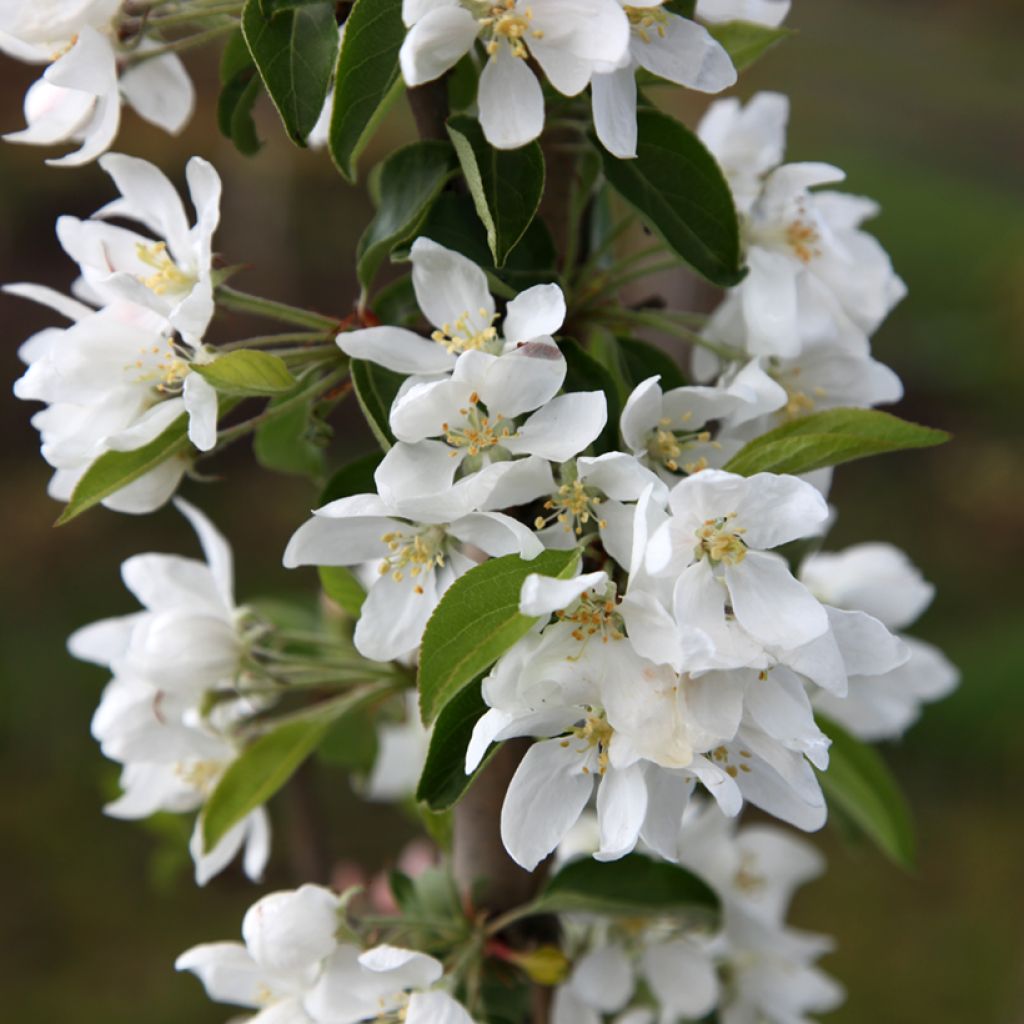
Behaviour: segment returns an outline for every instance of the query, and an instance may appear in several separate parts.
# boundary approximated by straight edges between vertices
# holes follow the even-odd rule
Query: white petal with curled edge
[[[823,634],[829,628],[829,620],[824,608],[803,585],[792,576],[785,561],[778,556],[750,550],[739,565],[725,565],[725,575],[736,620],[750,634],[764,643],[789,648],[799,647]]]
[[[181,498],[175,498],[174,503],[176,508],[188,521],[197,535],[205,558],[226,608],[231,609],[234,605],[234,596],[233,553],[228,541],[203,512],[195,506]]]
[[[604,393],[599,391],[589,392],[572,392],[560,395],[529,417],[517,433],[503,445],[507,450],[516,454],[531,454],[558,463],[565,462],[588,447],[600,434],[607,420],[607,405]]]
[[[650,946],[644,951],[642,963],[643,971],[664,1014],[663,1019],[674,1020],[683,1017],[690,1019],[701,1019],[714,1008],[718,998],[718,980],[715,966],[709,955],[691,942],[680,940]]]
[[[455,473],[461,462],[449,446],[439,441],[424,440],[413,444],[400,442],[389,450],[375,472],[375,482],[383,500],[401,514],[404,499],[423,498],[435,495],[443,496],[445,491],[450,491]]]
[[[0,291],[44,305],[72,321],[76,322],[95,312],[93,308],[75,299],[46,286],[29,283],[13,283],[0,286]]]
[[[635,158],[638,133],[636,111],[636,90],[635,67],[631,64],[606,74],[595,74],[591,80],[592,107],[595,130],[603,146],[612,154],[621,159]]]
[[[216,389],[198,373],[192,372],[186,376],[183,387],[183,396],[184,406],[189,416],[188,427],[188,438],[199,451],[211,451],[217,443],[218,403]]]
[[[746,479],[746,484],[736,495],[730,508],[723,508],[719,514],[736,513],[737,521],[745,530],[743,540],[750,548],[766,550],[814,533],[815,529],[827,521],[829,514],[827,503],[819,491],[810,484],[796,476],[759,473]],[[727,479],[731,474],[709,470],[697,475],[699,479],[712,471],[716,473],[714,479],[720,486],[731,490],[737,481]]]
[[[337,345],[346,354],[353,358],[368,360],[395,372],[409,374],[429,374],[450,371],[455,362],[455,357],[446,351],[444,347],[403,328],[388,326],[380,326],[339,333],[336,338]]]
[[[174,456],[119,490],[101,502],[104,506],[113,510],[130,514],[147,514],[160,507],[168,501],[176,489],[189,464],[188,458],[181,456]]]
[[[77,150],[63,157],[47,159],[45,163],[49,166],[81,166],[92,161],[109,149],[117,135],[120,123],[121,103],[116,91],[97,97],[92,115],[76,134],[85,137],[82,146]]]
[[[374,661],[389,661],[403,656],[418,646],[427,622],[438,601],[436,573],[432,567],[415,577],[407,575],[396,581],[391,573],[381,574],[370,588],[357,622],[353,640],[360,654]]]
[[[382,539],[385,534],[395,532],[401,527],[395,520],[379,516],[364,516],[356,514],[349,516],[333,517],[317,514],[301,526],[290,538],[283,557],[284,566],[290,568],[305,565],[327,566],[342,565],[354,565],[383,558],[388,554],[388,546]]]
[[[97,98],[89,93],[53,85],[41,77],[27,91],[24,102],[24,108],[27,127],[17,132],[6,133],[3,137],[5,141],[18,144],[49,145],[65,141],[79,134],[81,128],[92,116]]]
[[[202,832],[202,815],[196,817],[196,822],[190,839],[189,848],[194,864],[194,873],[195,883],[200,887],[204,886],[230,864],[241,849],[245,841],[248,825],[247,819],[243,819],[230,828],[222,837],[213,849],[207,852]]]
[[[662,857],[670,861],[676,861],[678,857],[679,834],[684,814],[694,787],[693,779],[653,764],[646,764],[645,768],[648,797],[647,812],[641,831],[641,840]]]
[[[584,954],[575,964],[568,985],[573,990],[591,1006],[603,1013],[614,1013],[622,1009],[634,993],[635,984],[632,963],[621,945],[613,942]]]
[[[429,239],[421,236],[414,241],[409,255],[413,266],[413,284],[419,306],[430,322],[439,329],[454,325],[459,318],[466,317],[470,328],[474,333],[485,329],[491,324],[495,306],[484,272],[468,258]]]
[[[646,451],[647,436],[657,425],[662,413],[662,390],[660,386],[660,376],[652,376],[636,386],[629,396],[620,418],[620,427],[623,439],[631,450],[638,455]]]
[[[335,948],[335,935],[338,925],[339,898],[328,889],[314,884],[305,884],[294,890],[275,892],[264,896],[249,908],[242,922],[242,933],[247,949],[257,963],[270,971],[295,971],[316,963],[329,955]]]
[[[363,952],[358,959],[360,965],[370,971],[389,975],[388,982],[395,984],[397,990],[423,988],[433,984],[442,977],[443,969],[441,963],[431,956],[419,952],[384,944]]]
[[[487,369],[481,382],[479,394],[492,417],[512,418],[539,408],[549,402],[562,386],[566,373],[566,362],[557,346],[549,341],[535,340],[523,344],[494,360]]]
[[[237,942],[218,942],[198,945],[181,954],[175,961],[175,970],[180,971],[190,971],[198,977],[210,998],[215,1001],[241,1006],[256,1008],[261,1005],[261,992],[265,987],[263,972],[243,945]]]
[[[507,342],[518,344],[555,334],[563,325],[566,313],[566,306],[563,292],[557,284],[544,284],[534,286],[520,293],[508,303],[504,320],[502,333]]]
[[[464,381],[450,378],[414,384],[397,397],[390,412],[389,423],[394,434],[400,441],[413,444],[428,438],[444,435],[450,427],[454,431],[465,425],[465,413],[473,411],[471,397],[474,393],[472,385]]]
[[[750,247],[747,258],[750,271],[747,277],[737,289],[747,330],[747,346],[751,354],[787,357],[798,355],[801,347],[799,327],[796,279],[799,269],[796,263],[786,255],[765,250],[755,245]]]
[[[638,762],[622,769],[609,768],[600,780],[597,797],[597,810],[600,833],[600,847],[594,857],[601,862],[619,859],[633,850],[637,843],[646,814],[647,804],[647,792],[643,769]]]
[[[650,42],[633,42],[632,52],[636,60],[644,69],[661,78],[706,93],[717,93],[736,83],[737,73],[727,52],[704,27],[688,19],[670,13],[657,33],[651,33]]]
[[[478,22],[467,10],[459,6],[447,5],[424,12],[407,33],[399,53],[400,66],[407,86],[414,87],[436,79],[456,64],[459,59],[470,50],[478,34]]]
[[[194,88],[181,60],[176,54],[171,53],[148,59],[129,68],[120,76],[120,89],[127,102],[142,118],[176,136],[184,127],[192,115],[195,99]],[[150,48],[146,40],[140,47],[141,53]]]
[[[243,869],[246,876],[252,882],[261,882],[270,856],[271,840],[271,830],[269,816],[264,807],[259,807],[247,817],[248,826],[243,853]]]
[[[448,527],[447,533],[464,542],[474,545],[493,557],[499,557],[511,554],[517,554],[530,560],[543,550],[543,545],[532,531],[521,522],[509,516],[494,512],[474,513],[457,520]]]
[[[77,659],[109,667],[114,659],[121,656],[127,648],[132,631],[138,622],[141,612],[121,617],[104,619],[79,628],[68,637],[67,644],[68,651]]]
[[[487,61],[479,80],[478,93],[479,120],[487,141],[497,149],[515,149],[527,144],[540,136],[544,122],[544,101],[540,83],[525,61],[513,56],[508,46],[500,44],[496,54]]]
[[[608,497],[620,501],[637,501],[647,488],[651,487],[651,499],[662,505],[668,500],[668,489],[661,479],[633,456],[622,452],[609,452],[599,456],[580,458],[577,463],[580,479],[604,492]]]
[[[78,32],[73,45],[47,68],[44,74],[46,80],[55,86],[83,91],[99,97],[116,91],[117,85],[116,57],[110,40],[90,26],[84,25]]]
[[[602,590],[607,585],[609,577],[603,570],[581,575],[569,580],[562,580],[547,576],[533,573],[526,577],[520,591],[519,610],[521,614],[534,617],[548,615],[567,607],[589,590]]]
[[[473,1020],[466,1009],[446,992],[440,991],[415,992],[410,997],[405,1016],[405,1024],[473,1024]]]
[[[593,789],[593,774],[583,774],[586,760],[558,738],[537,743],[530,747],[512,778],[503,804],[501,816],[501,836],[506,849],[515,862],[530,872],[556,848],[583,811]]]

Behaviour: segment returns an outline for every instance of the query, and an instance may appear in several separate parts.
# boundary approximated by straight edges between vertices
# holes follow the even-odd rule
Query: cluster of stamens
[[[133,373],[140,371],[135,379],[139,382],[152,381],[156,390],[162,394],[176,394],[180,392],[184,379],[191,371],[189,359],[191,353],[180,345],[174,338],[167,338],[162,345],[143,346],[139,351],[139,358],[125,367],[126,372]],[[152,359],[155,355],[158,358],[154,366]]]
[[[589,714],[586,719],[572,729],[572,736],[583,742],[584,746],[578,749],[577,753],[584,753],[593,747],[597,747],[598,753],[598,764],[599,774],[603,776],[608,768],[608,750],[614,731],[612,727],[602,715]],[[568,748],[573,741],[568,738],[562,741],[561,746]],[[589,768],[583,767],[584,774],[589,774]]]
[[[819,386],[811,388],[811,394],[799,387],[798,379],[802,370],[798,367],[794,367],[785,374],[777,373],[772,374],[775,378],[784,388],[787,394],[787,403],[781,411],[787,419],[796,419],[813,411],[816,405],[816,401],[828,396],[826,390]]]
[[[725,746],[718,746],[711,753],[713,761],[721,766],[728,776],[735,779],[741,773],[749,773],[753,770],[746,760],[752,757],[751,752],[747,750],[740,750],[738,755],[741,759],[738,764],[731,763],[729,751]]]
[[[497,330],[494,324],[498,317],[498,313],[490,314],[482,306],[478,311],[479,316],[488,321],[488,327],[474,332],[469,311],[465,311],[452,323],[445,323],[441,329],[432,332],[432,340],[441,345],[451,354],[458,355],[465,351],[485,349],[497,340]]]
[[[809,264],[813,259],[821,256],[822,252],[819,246],[821,239],[819,231],[811,218],[807,214],[805,207],[800,204],[796,218],[788,223],[785,229],[785,239],[787,244],[802,263]]]
[[[407,574],[414,581],[425,572],[445,566],[445,556],[443,547],[444,533],[440,528],[432,527],[412,535],[397,531],[392,531],[382,535],[381,540],[387,546],[389,554],[378,564],[378,572],[381,576],[388,575],[396,582],[401,582]],[[424,592],[422,586],[417,583],[412,589],[419,595]]]
[[[213,760],[177,761],[173,767],[173,773],[186,784],[192,787],[205,796],[210,792],[222,773],[224,767],[223,763]]]
[[[665,38],[667,34],[667,14],[662,7],[635,7],[626,5],[624,9],[628,19],[638,35],[644,43],[651,43],[650,33],[653,29],[659,38]]]
[[[736,518],[736,513],[729,513],[719,517],[706,520],[695,532],[698,542],[695,552],[697,558],[707,555],[712,562],[734,565],[739,564],[746,557],[747,547],[741,536],[746,530],[741,527],[730,526],[731,521]]]
[[[139,280],[155,294],[162,295],[169,292],[186,290],[194,284],[194,278],[180,269],[167,253],[167,246],[165,242],[155,242],[148,245],[140,242],[136,246],[136,255],[141,262],[155,271],[149,277],[139,276]]]
[[[737,889],[748,894],[755,893],[765,888],[767,881],[764,875],[760,874],[757,869],[757,857],[749,851],[744,851],[741,855],[741,862],[734,875],[733,882]]]
[[[544,37],[543,31],[530,28],[533,17],[532,7],[527,6],[517,11],[517,0],[504,0],[503,3],[492,4],[486,17],[478,19],[482,28],[490,29],[491,37],[484,47],[492,58],[498,53],[502,37],[506,40],[513,56],[522,59],[527,59],[529,55],[524,39],[528,36],[539,40]]]
[[[560,486],[557,493],[544,502],[543,508],[550,514],[537,516],[534,522],[535,528],[539,530],[556,521],[561,524],[565,532],[574,533],[578,536],[582,535],[584,527],[593,519],[601,529],[606,528],[607,522],[599,516],[597,509],[604,499],[589,491],[579,479]]]
[[[707,457],[701,456],[684,461],[679,461],[686,450],[697,444],[707,444],[713,447],[720,447],[712,438],[711,432],[705,429],[697,432],[671,429],[673,421],[668,417],[663,417],[649,436],[647,447],[648,454],[652,459],[660,462],[671,472],[682,472],[692,474],[708,467]],[[684,423],[693,416],[689,411],[680,420]]]
[[[486,450],[498,445],[516,435],[513,425],[499,413],[493,418],[485,414],[479,407],[479,395],[475,392],[470,395],[468,406],[459,409],[459,413],[463,418],[463,423],[455,427],[446,422],[441,425],[441,430],[445,437],[446,442],[456,450],[451,453],[454,458],[458,455],[458,450],[464,450],[471,456],[476,456]]]
[[[555,614],[560,621],[574,624],[575,628],[570,632],[573,638],[582,643],[594,636],[601,635],[602,643],[623,638],[622,619],[617,611],[614,598],[588,593],[583,595],[572,611],[562,610]]]

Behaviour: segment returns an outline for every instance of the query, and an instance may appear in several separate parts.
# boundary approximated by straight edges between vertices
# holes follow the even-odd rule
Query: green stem
[[[136,50],[128,57],[126,62],[134,66],[145,61],[170,53],[178,53],[202,46],[233,31],[237,28],[237,20],[233,21],[188,37],[145,50]]]
[[[148,24],[152,28],[157,29],[172,25],[196,23],[208,18],[223,15],[240,15],[242,5],[237,2],[226,3],[222,2],[204,8],[188,10],[150,17]]]
[[[220,285],[216,290],[215,296],[217,303],[226,309],[277,320],[281,322],[333,333],[338,329],[339,321],[333,318],[284,303],[245,293],[225,285]]]
[[[318,380],[312,385],[276,405],[269,406],[264,412],[247,420],[219,432],[216,447],[209,455],[221,450],[228,445],[250,433],[262,424],[291,409],[297,405],[328,390],[341,381],[349,373],[347,364]]]
[[[741,358],[741,354],[731,347],[713,342],[670,318],[651,311],[618,309],[607,313],[607,318],[611,321],[618,320],[634,326],[650,327],[711,351],[723,359],[730,362]]]

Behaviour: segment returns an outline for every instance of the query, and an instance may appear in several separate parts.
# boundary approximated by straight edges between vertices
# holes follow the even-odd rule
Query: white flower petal
[[[445,5],[425,12],[408,31],[399,53],[400,64],[406,85],[414,87],[436,79],[454,65],[472,46],[478,34],[478,22],[467,10],[459,6]]]
[[[560,580],[553,577],[532,573],[523,582],[520,593],[519,612],[528,616],[545,616],[566,608],[589,590],[600,591],[608,584],[608,575],[603,570],[581,575],[569,580]]]
[[[603,146],[617,158],[626,159],[635,158],[638,133],[636,111],[637,92],[634,68],[631,64],[606,74],[595,74],[591,80],[592,109],[595,130]]]
[[[566,313],[566,306],[563,292],[557,284],[535,285],[521,293],[508,303],[501,331],[508,342],[519,344],[555,334],[563,325]]]
[[[647,791],[642,767],[638,762],[622,769],[610,768],[600,780],[597,797],[597,810],[600,832],[600,847],[594,858],[603,861],[617,860],[632,851],[637,843],[647,810]]]
[[[487,62],[480,77],[477,98],[481,128],[490,144],[499,149],[516,149],[536,139],[544,128],[544,104],[541,86],[525,61],[514,57],[508,47],[502,45]]]
[[[388,326],[382,326],[342,332],[337,335],[336,342],[343,352],[353,358],[368,360],[395,372],[407,374],[429,374],[450,371],[455,362],[455,357],[446,351],[444,347],[403,328]]]
[[[504,446],[511,452],[536,455],[554,462],[565,462],[589,446],[599,435],[607,420],[607,406],[603,391],[566,393],[557,397],[533,414]]]

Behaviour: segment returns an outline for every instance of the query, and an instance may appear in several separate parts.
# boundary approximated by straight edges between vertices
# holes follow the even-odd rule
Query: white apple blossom
[[[113,674],[92,721],[92,731],[106,756],[121,763],[123,795],[105,808],[110,816],[133,819],[160,812],[184,813],[199,810],[238,751],[230,731],[236,719],[256,709],[232,694],[242,655],[241,619],[245,611],[234,606],[232,554],[227,542],[199,510],[179,499],[176,504],[197,532],[206,562],[174,555],[148,554],[127,559],[122,568],[124,581],[146,610],[125,616],[103,620],[77,630],[67,641],[73,655],[108,668]],[[211,851],[204,850],[199,819],[190,844],[199,885],[223,869],[244,846],[246,872],[258,879],[269,855],[269,821],[260,807],[231,828]],[[214,692],[221,697],[208,715],[204,709],[205,700]]]
[[[46,161],[54,166],[77,166],[91,161],[110,147],[119,131],[122,99],[146,120],[172,134],[179,133],[190,118],[194,104],[194,90],[180,59],[171,52],[140,60],[121,70],[116,40],[120,0],[6,0],[0,7],[0,51],[25,63],[50,65],[25,94],[26,129],[3,136],[9,142],[44,145],[78,142],[81,148],[63,157]],[[134,53],[140,56],[157,45],[144,39]]]
[[[636,157],[637,130],[636,109],[637,94],[636,71],[641,68],[662,79],[705,93],[718,93],[736,83],[737,75],[728,53],[702,25],[664,9],[664,0],[642,0],[633,4],[620,0],[630,24],[629,53],[621,66],[605,73],[594,73],[591,83],[594,126],[599,139],[608,151],[620,158]]]
[[[406,84],[413,88],[440,77],[481,40],[487,56],[479,82],[477,100],[481,127],[488,141],[497,148],[514,149],[539,137],[544,125],[544,102],[541,86],[528,63],[533,59],[556,90],[570,97],[582,92],[596,72],[617,67],[628,54],[630,23],[617,0],[465,0],[403,0],[403,18],[409,30],[400,52],[400,64]]]
[[[788,15],[791,5],[791,0],[697,0],[696,9],[697,17],[705,21],[715,23],[737,21],[744,21],[771,27],[778,27]]]
[[[566,311],[564,296],[557,284],[538,285],[525,290],[508,303],[500,332],[497,324],[500,318],[484,272],[465,256],[421,236],[411,246],[412,282],[419,307],[434,329],[429,340],[403,327],[379,326],[344,332],[336,336],[339,347],[350,357],[369,360],[399,373],[423,375],[450,374],[460,354],[474,349],[498,356],[528,344],[549,346],[552,371],[560,364],[564,375],[564,360],[550,337],[562,326]]]
[[[900,636],[909,654],[901,663],[873,672],[851,672],[846,696],[825,692],[815,695],[815,706],[866,742],[900,737],[919,716],[923,705],[946,696],[959,682],[959,672],[936,646],[908,636]],[[822,552],[808,557],[800,567],[799,577],[822,599],[846,609],[876,618],[890,628],[898,631],[911,625],[931,602],[935,590],[899,549],[885,543],[859,544],[837,553]]]
[[[412,652],[418,645],[428,619],[451,582],[477,564],[465,550],[467,544],[493,557],[515,553],[532,558],[542,550],[542,544],[525,525],[506,515],[490,512],[472,512],[449,523],[422,523],[409,521],[377,495],[365,494],[338,499],[321,508],[291,538],[284,554],[284,565],[290,568],[302,565],[334,565],[357,566],[368,562],[376,573],[356,626],[354,640],[357,650],[367,658],[385,662]]]

